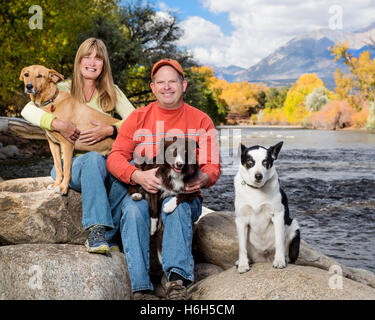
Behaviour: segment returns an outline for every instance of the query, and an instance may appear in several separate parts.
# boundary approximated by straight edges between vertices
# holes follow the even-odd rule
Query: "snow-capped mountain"
[[[338,68],[345,72],[346,66],[337,62],[335,63],[328,47],[333,47],[336,43],[348,41],[351,53],[356,56],[365,50],[370,50],[371,54],[375,54],[375,49],[371,47],[371,44],[375,45],[372,41],[375,37],[375,22],[354,32],[348,32],[341,30],[322,29],[306,33],[298,36],[292,39],[256,64],[245,70],[231,66],[227,68],[214,68],[215,74],[218,78],[223,78],[230,82],[237,82],[242,81],[257,82],[261,81],[271,85],[288,85],[294,82],[304,73],[315,73],[325,82],[326,86],[332,89],[334,86],[334,72]]]

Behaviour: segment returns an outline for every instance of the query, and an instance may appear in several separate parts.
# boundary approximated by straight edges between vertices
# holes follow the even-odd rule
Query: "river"
[[[256,144],[269,146],[281,141],[285,141],[276,164],[281,183],[288,197],[291,216],[297,219],[301,229],[301,237],[311,245],[327,255],[348,266],[362,268],[375,272],[375,134],[359,131],[331,131],[275,128],[253,128],[223,128],[219,130],[222,167],[222,174],[217,183],[209,189],[203,189],[204,205],[214,210],[234,210],[234,199],[233,178],[238,169],[237,146],[239,141],[248,146]],[[0,176],[6,179],[48,175],[52,162],[51,158],[19,161],[10,160],[1,162]]]

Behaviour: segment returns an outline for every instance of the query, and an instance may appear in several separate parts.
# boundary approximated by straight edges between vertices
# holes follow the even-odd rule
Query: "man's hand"
[[[132,175],[131,176],[131,180],[140,185],[148,192],[151,193],[157,193],[161,184],[162,183],[160,179],[156,177],[156,172],[158,168],[148,170],[144,171],[138,170],[134,171]]]
[[[207,174],[203,172],[199,171],[197,178],[185,185],[184,192],[187,193],[193,193],[198,191],[202,188],[203,188],[208,184],[209,180],[208,174]]]
[[[69,121],[63,121],[56,118],[52,120],[51,126],[52,130],[57,131],[67,140],[71,143],[74,144],[77,139],[78,139],[80,135],[80,131],[77,128],[75,124]]]
[[[84,143],[88,145],[92,145],[104,139],[113,134],[113,127],[109,125],[103,124],[99,122],[93,121],[89,122],[94,126],[93,128],[86,130],[82,131],[79,138],[80,142]]]

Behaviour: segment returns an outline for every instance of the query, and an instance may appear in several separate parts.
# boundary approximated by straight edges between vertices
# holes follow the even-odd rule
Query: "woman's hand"
[[[131,176],[131,180],[140,185],[148,192],[151,193],[157,193],[161,184],[161,180],[160,179],[156,177],[156,172],[158,168],[148,170],[144,171],[138,170],[134,171],[132,175]]]
[[[191,181],[185,185],[184,192],[187,193],[193,193],[198,191],[202,188],[203,188],[208,184],[209,180],[208,174],[207,174],[203,172],[199,171],[199,173],[197,177],[192,181]]]
[[[89,122],[94,126],[93,128],[86,130],[82,131],[80,134],[79,138],[80,142],[84,143],[88,145],[92,145],[112,135],[113,133],[113,127],[99,122],[93,121]]]
[[[67,140],[71,143],[74,144],[76,140],[80,137],[80,132],[77,128],[75,124],[69,121],[64,121],[56,118],[52,120],[51,126],[52,130],[57,131]]]

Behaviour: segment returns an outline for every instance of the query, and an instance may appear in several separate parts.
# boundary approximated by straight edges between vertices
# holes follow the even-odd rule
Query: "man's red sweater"
[[[159,107],[158,102],[154,102],[145,107],[134,110],[126,119],[123,123],[120,129],[107,160],[107,168],[116,178],[128,184],[135,184],[131,179],[131,175],[137,168],[129,162],[137,155],[145,156],[149,159],[153,158],[157,153],[160,140],[164,138],[168,139],[174,136],[181,137],[188,137],[197,141],[199,146],[197,149],[197,158],[201,171],[208,174],[209,180],[207,187],[209,187],[216,183],[220,175],[220,163],[219,148],[214,124],[208,115],[198,109],[191,106],[185,103],[179,108],[174,110],[169,110]]]

